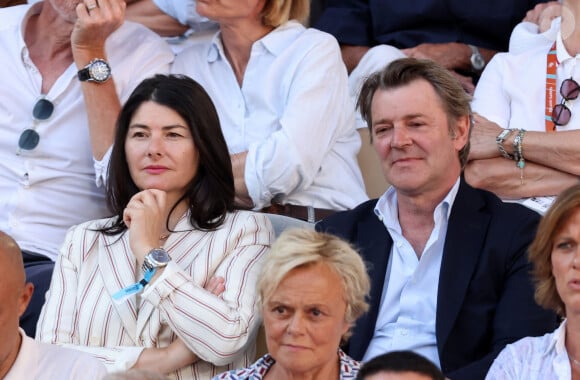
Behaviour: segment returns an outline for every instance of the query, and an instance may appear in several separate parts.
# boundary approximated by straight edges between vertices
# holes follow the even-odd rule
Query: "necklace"
[[[170,233],[168,233],[160,235],[159,240],[165,240],[169,237]],[[580,365],[580,362],[579,363]]]

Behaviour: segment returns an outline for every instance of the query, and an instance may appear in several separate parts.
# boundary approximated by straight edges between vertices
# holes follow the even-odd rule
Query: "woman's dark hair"
[[[209,96],[201,85],[185,75],[164,75],[158,74],[141,82],[132,93],[120,112],[116,125],[116,134],[108,169],[107,204],[116,218],[113,224],[100,230],[105,234],[114,235],[124,232],[127,228],[123,221],[123,212],[132,196],[140,191],[131,177],[125,151],[125,142],[131,120],[135,113],[144,102],[151,101],[170,108],[179,114],[186,122],[190,130],[194,144],[199,156],[199,166],[196,174],[187,187],[185,193],[172,207],[170,215],[178,204],[184,199],[188,200],[191,226],[204,230],[214,230],[223,223],[226,213],[234,209],[235,190],[232,168],[228,149],[221,129],[217,112]]]
[[[393,373],[412,372],[426,376],[433,380],[443,380],[446,378],[436,365],[423,356],[411,351],[394,351],[380,355],[363,364],[358,373],[356,380],[364,380],[367,376],[371,376],[382,372]]]

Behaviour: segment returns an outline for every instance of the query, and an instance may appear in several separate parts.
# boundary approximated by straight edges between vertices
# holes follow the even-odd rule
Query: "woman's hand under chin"
[[[123,214],[123,219],[129,230],[129,241],[132,252],[136,258],[140,267],[147,253],[153,249],[159,247],[159,242],[167,217],[168,212],[166,202],[166,192],[161,190],[153,189],[148,189],[135,194],[128,203]]]

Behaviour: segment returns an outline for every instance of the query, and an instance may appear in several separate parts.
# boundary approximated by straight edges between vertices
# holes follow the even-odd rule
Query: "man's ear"
[[[452,135],[452,139],[455,140],[455,147],[457,151],[461,150],[468,142],[470,134],[471,123],[471,119],[469,115],[459,116],[455,122],[455,127],[454,132]]]
[[[20,318],[24,313],[32,297],[32,295],[34,291],[34,286],[31,282],[27,282],[22,289],[22,292],[20,296],[19,304],[19,308],[18,312]]]

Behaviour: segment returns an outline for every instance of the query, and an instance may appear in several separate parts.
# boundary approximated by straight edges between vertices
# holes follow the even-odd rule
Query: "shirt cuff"
[[[104,155],[101,160],[93,159],[95,174],[95,182],[97,187],[102,187],[106,186],[107,181],[108,177],[108,167],[112,151],[113,146],[111,145]]]
[[[145,347],[139,347],[125,347],[121,350],[119,352],[113,364],[111,365],[107,365],[107,372],[113,372],[124,371],[129,369],[133,367],[136,363]]]
[[[156,307],[158,307],[162,300],[166,298],[177,289],[190,280],[183,272],[175,262],[170,261],[164,269],[160,276],[152,283],[147,286],[142,294],[142,298],[143,298],[150,302]]]

